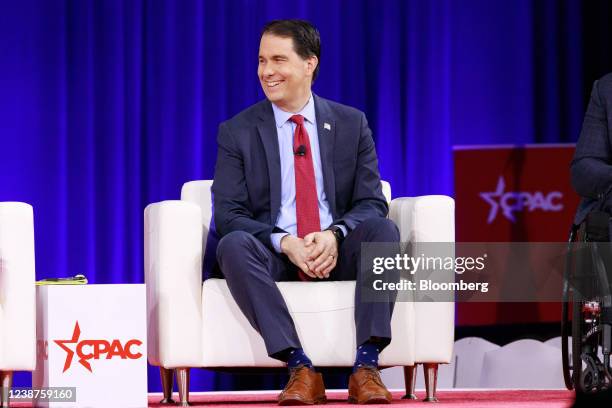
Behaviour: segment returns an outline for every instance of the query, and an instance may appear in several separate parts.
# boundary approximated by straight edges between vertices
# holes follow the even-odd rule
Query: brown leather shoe
[[[381,380],[379,372],[376,368],[370,367],[361,367],[349,377],[349,403],[358,404],[390,404],[392,399],[391,393],[387,389]]]
[[[285,388],[280,394],[278,398],[278,404],[283,406],[290,405],[304,405],[323,404],[327,402],[324,385],[321,373],[314,372],[314,370],[304,366],[301,366],[291,370],[290,374],[290,378]]]

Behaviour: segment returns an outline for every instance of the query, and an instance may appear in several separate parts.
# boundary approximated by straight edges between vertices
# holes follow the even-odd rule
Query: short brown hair
[[[267,33],[275,35],[279,37],[288,38],[292,38],[294,50],[303,60],[315,56],[320,61],[321,48],[319,31],[308,21],[297,19],[288,19],[286,20],[274,20],[266,24],[262,31],[262,36]],[[319,63],[313,73],[313,83],[319,72]]]

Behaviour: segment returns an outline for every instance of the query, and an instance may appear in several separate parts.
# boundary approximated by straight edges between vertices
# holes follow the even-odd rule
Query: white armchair
[[[192,181],[183,186],[180,200],[150,204],[145,210],[145,279],[147,287],[148,333],[148,358],[150,363],[160,367],[165,402],[171,402],[173,372],[176,371],[180,402],[185,406],[188,401],[189,367],[219,368],[224,367],[282,367],[283,363],[268,357],[263,340],[247,321],[234,301],[224,279],[208,279],[202,283],[202,263],[212,216],[211,181]],[[278,286],[288,306],[304,349],[317,367],[352,366],[355,347],[354,302],[355,281],[341,282],[279,282]],[[392,319],[393,342],[380,354],[379,365],[384,366],[405,366],[407,397],[414,397],[414,383],[416,364],[425,364],[427,384],[427,400],[435,400],[437,364],[450,362],[454,338],[454,303],[425,303],[397,302]],[[394,199],[390,205],[390,216],[399,227],[402,241],[454,242],[454,201],[445,195]],[[390,186],[383,181],[383,193],[390,200]]]
[[[34,371],[36,363],[36,315],[33,211],[31,205],[15,202],[0,202],[0,407],[8,407],[8,392],[12,385],[13,371]]]

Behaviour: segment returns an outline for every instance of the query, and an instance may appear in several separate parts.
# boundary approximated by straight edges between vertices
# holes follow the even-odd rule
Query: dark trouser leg
[[[381,350],[389,344],[391,339],[391,318],[395,302],[395,293],[389,293],[388,301],[362,302],[362,291],[361,286],[365,280],[371,280],[373,275],[371,269],[361,270],[361,242],[399,242],[399,230],[392,221],[385,218],[372,218],[364,221],[349,233],[339,249],[338,262],[329,279],[334,280],[356,280],[355,307],[356,340],[358,346],[373,338],[377,338]]]
[[[220,240],[217,250],[217,259],[232,295],[239,307],[250,323],[260,334],[264,340],[268,355],[272,355],[288,348],[301,348],[294,324],[284,300],[275,283],[281,280],[289,280],[289,269],[284,261],[276,254],[271,251],[251,234],[241,231],[235,231],[225,236]]]

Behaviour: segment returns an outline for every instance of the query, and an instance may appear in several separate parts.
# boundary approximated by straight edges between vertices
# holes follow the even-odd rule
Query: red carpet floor
[[[567,408],[572,405],[574,396],[573,392],[562,390],[520,390],[476,391],[452,390],[454,391],[438,391],[438,397],[440,401],[436,404],[426,403],[419,400],[409,401],[400,399],[403,393],[394,392],[393,405],[404,407],[439,407],[452,408],[456,407],[467,408],[503,408],[512,407]],[[242,408],[261,407],[276,407],[276,392],[254,393],[240,392],[232,393],[192,393],[190,400],[195,407],[212,407],[227,408],[238,407]],[[347,403],[347,393],[340,391],[327,391],[328,402],[324,407],[356,407]],[[149,394],[149,407],[170,407],[159,403],[162,395],[156,394]],[[31,403],[11,403],[12,408],[21,408],[32,407]],[[417,392],[418,398],[424,398],[424,392]],[[175,394],[175,402],[179,396]]]
[[[464,391],[438,391],[439,404],[426,403],[419,400],[409,401],[400,399],[403,394],[395,391],[393,405],[409,407],[431,407],[494,408],[514,407],[567,408],[571,406],[574,396],[573,392],[562,390],[546,390],[542,391],[534,390]],[[238,407],[246,408],[255,407],[271,407],[276,406],[276,392],[267,393],[192,393],[190,400],[193,406],[199,407],[207,406],[227,408]],[[340,391],[327,391],[328,402],[324,407],[356,407],[347,403],[347,393]],[[159,403],[160,395],[149,395],[149,407],[165,407]],[[424,398],[424,392],[417,392],[418,398]],[[176,400],[179,395],[174,395]]]

